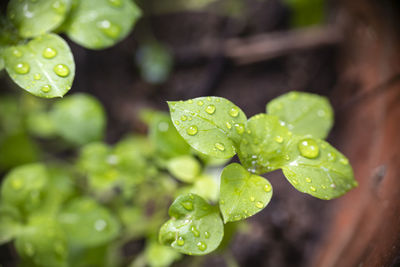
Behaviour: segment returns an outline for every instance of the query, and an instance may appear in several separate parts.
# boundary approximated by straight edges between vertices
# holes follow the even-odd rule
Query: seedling
[[[40,0],[36,1],[28,0],[11,0],[7,6],[7,17],[0,17],[0,71],[4,68],[15,83],[25,90],[34,95],[46,98],[61,97],[67,93],[71,87],[75,73],[75,65],[72,53],[67,43],[57,34],[64,33],[72,40],[86,48],[95,50],[107,48],[115,44],[127,36],[135,23],[141,15],[139,8],[130,0]]]
[[[218,206],[213,206],[196,194],[183,195],[178,197],[169,209],[170,220],[161,227],[159,235],[160,242],[168,245],[182,253],[192,255],[201,255],[209,253],[218,247],[224,235],[223,224],[245,219],[258,213],[268,205],[273,193],[272,185],[262,175],[280,168],[289,182],[299,191],[321,199],[327,200],[339,197],[357,185],[348,159],[323,139],[327,136],[333,122],[333,111],[326,98],[306,93],[291,92],[271,101],[266,107],[267,113],[259,114],[247,119],[243,111],[228,100],[218,97],[202,97],[185,101],[169,102],[171,118],[178,132],[192,148],[206,155],[218,158],[228,159],[237,154],[241,163],[232,163],[225,167],[221,176]]]

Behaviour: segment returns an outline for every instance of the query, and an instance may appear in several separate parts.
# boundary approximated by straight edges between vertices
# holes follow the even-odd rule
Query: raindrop
[[[215,146],[218,150],[223,151],[225,150],[225,146],[223,144],[219,143],[215,143]]]
[[[310,186],[310,190],[314,192],[316,192],[316,188],[314,186]]]
[[[180,117],[182,118],[181,119],[182,121],[186,121],[187,119],[188,118],[184,115]]]
[[[340,163],[344,165],[348,165],[349,162],[348,159],[344,158],[341,158],[339,161]]]
[[[193,210],[193,202],[191,201],[184,201],[186,202],[182,202],[181,204],[186,210],[191,211]]]
[[[306,182],[311,183],[313,181],[308,177],[304,180],[306,180]]]
[[[298,183],[298,181],[294,179],[292,180],[291,180],[294,185],[297,185]]]
[[[179,126],[180,122],[176,120],[174,121],[177,126],[178,124]]]
[[[226,203],[225,202],[224,200],[220,200],[220,204],[222,205]]]
[[[207,245],[203,242],[201,241],[197,243],[197,246],[199,250],[204,251],[207,249]]]
[[[193,136],[197,134],[198,130],[196,126],[194,125],[190,126],[187,130],[187,134],[191,136]]]
[[[233,128],[232,127],[231,123],[227,122],[226,123],[226,127],[229,129]]]
[[[98,23],[97,25],[99,29],[107,36],[114,39],[118,38],[120,36],[121,30],[120,26],[114,24],[108,20],[103,20],[99,22]]]
[[[329,159],[327,160],[332,162],[336,160],[336,154],[332,152],[331,152],[327,154],[328,158]]]
[[[22,57],[22,52],[20,50],[16,49],[15,48],[12,52],[13,55],[18,58]]]
[[[42,85],[41,91],[45,93],[46,93],[50,92],[51,88],[51,86],[49,85],[44,85],[43,87]]]
[[[182,237],[178,237],[177,243],[179,246],[183,246],[185,243],[184,239]]]
[[[199,237],[200,236],[200,232],[198,230],[195,226],[192,226],[190,230],[191,230],[191,231],[195,237]]]
[[[44,49],[42,54],[44,58],[48,59],[52,59],[53,58],[57,55],[57,51],[54,49],[50,47],[48,47]]]
[[[265,192],[269,192],[273,189],[272,188],[271,186],[267,184],[267,185],[264,186],[264,190]]]
[[[202,106],[204,105],[204,102],[200,100],[197,102],[197,105]]]
[[[244,130],[244,125],[240,123],[236,124],[235,123],[235,128],[237,133],[239,134],[243,134],[245,129]]]
[[[307,139],[303,139],[303,140],[299,142],[298,147],[299,150],[301,155],[304,157],[311,159],[318,157],[319,153],[319,148],[317,142],[314,140],[309,138]]]
[[[237,117],[239,114],[239,109],[236,107],[232,107],[229,111],[229,115],[233,117]]]
[[[57,1],[52,4],[52,8],[59,14],[64,14],[66,11],[66,5],[61,1]]]
[[[28,63],[22,62],[15,65],[14,69],[16,73],[21,74],[27,74],[30,70],[30,65]]]
[[[250,197],[250,201],[253,202],[255,201],[255,197],[251,196],[253,197]]]
[[[70,72],[68,67],[66,65],[62,64],[59,64],[54,67],[54,71],[58,76],[62,77],[66,77],[68,76]]]
[[[211,115],[214,114],[216,109],[214,105],[211,105],[207,106],[205,110],[207,113]]]
[[[256,203],[256,207],[260,209],[264,207],[263,203],[259,201],[259,202]]]
[[[204,234],[204,236],[208,239],[210,237],[210,233],[206,231]]]
[[[36,80],[40,80],[41,78],[41,74],[38,73],[34,75],[34,79]]]

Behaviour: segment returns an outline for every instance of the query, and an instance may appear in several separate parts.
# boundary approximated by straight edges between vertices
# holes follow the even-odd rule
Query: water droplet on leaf
[[[207,249],[207,245],[203,242],[201,241],[197,243],[197,246],[199,250],[204,251]]]
[[[204,102],[200,100],[197,102],[197,105],[202,106],[204,105]]]
[[[30,70],[30,65],[28,63],[22,62],[17,64],[16,64],[14,68],[15,72],[19,74],[27,74]]]
[[[185,243],[184,239],[182,237],[178,237],[177,242],[177,243],[179,246],[183,246]]]
[[[225,146],[223,144],[219,143],[215,143],[215,146],[218,150],[223,151],[225,150]]]
[[[311,183],[313,181],[308,177],[304,180],[306,180],[306,182]]]
[[[62,64],[59,64],[54,67],[54,71],[58,76],[62,77],[66,77],[68,76],[70,72],[68,67],[66,65]]]
[[[41,91],[45,93],[46,93],[50,92],[51,88],[51,86],[49,85],[44,85],[43,87],[42,85]]]
[[[272,188],[271,187],[271,186],[267,184],[267,185],[264,186],[264,191],[266,192],[270,192]]]
[[[196,126],[194,125],[190,126],[187,130],[187,134],[193,136],[197,134],[198,130]]]
[[[120,0],[108,0],[108,1],[112,6],[119,7],[122,5],[122,1]]]
[[[191,211],[193,210],[193,202],[191,201],[185,201],[186,202],[182,202],[181,206],[182,205],[186,210]]]
[[[214,105],[211,105],[207,106],[205,110],[207,113],[211,115],[214,114],[216,109]]]
[[[192,226],[190,230],[191,230],[191,231],[195,237],[199,237],[200,236],[200,232],[198,230],[195,226]]]
[[[232,125],[228,122],[226,122],[226,127],[229,129],[233,128],[232,127]]]
[[[44,49],[42,54],[44,58],[48,59],[52,59],[53,58],[57,55],[57,51],[54,49],[50,47],[48,47]]]
[[[107,36],[114,39],[118,38],[121,32],[121,27],[113,23],[108,20],[103,20],[98,23],[98,25],[99,29]]]
[[[257,208],[262,209],[264,206],[262,202],[257,202],[256,205]]]
[[[184,115],[180,117],[182,118],[181,119],[182,121],[186,121],[187,119],[188,118]]]
[[[318,157],[319,153],[319,148],[317,143],[315,140],[308,138],[309,139],[304,139],[299,142],[298,147],[299,150],[301,155],[304,157],[311,159]]]
[[[279,136],[277,136],[276,135],[275,140],[277,143],[282,143],[284,141],[283,137]]]
[[[107,222],[102,219],[99,219],[95,221],[94,226],[95,230],[101,232],[106,228],[107,224]]]
[[[236,107],[232,107],[229,111],[229,115],[233,117],[237,117],[239,113],[239,109]]]

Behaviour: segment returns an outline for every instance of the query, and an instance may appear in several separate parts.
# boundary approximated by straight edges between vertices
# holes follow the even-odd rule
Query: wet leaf
[[[256,174],[260,174],[276,170],[285,164],[286,158],[285,150],[288,140],[290,140],[292,135],[286,127],[282,126],[277,117],[265,114],[258,114],[249,119],[247,126],[248,130],[244,133],[243,138],[240,144],[240,149],[238,153],[241,162],[246,169]]]
[[[63,27],[69,38],[86,48],[93,49],[103,49],[111,46],[118,42],[127,36],[135,23],[141,17],[141,11],[132,0],[121,0],[117,1],[107,0],[79,0],[76,5],[72,10],[67,22]]]
[[[269,114],[277,116],[281,121],[285,122],[286,127],[296,135],[311,135],[315,138],[325,139],[328,134],[333,124],[333,111],[328,99],[325,97],[313,94],[301,92],[291,92],[274,99],[268,103],[266,108],[268,113]]]
[[[168,102],[173,123],[180,134],[193,148],[207,155],[219,158],[230,158],[236,154],[236,146],[240,141],[245,130],[246,121],[246,117],[242,110],[226,99],[218,97],[202,97],[185,101],[173,102]]]
[[[17,28],[20,36],[27,38],[35,37],[53,30],[57,28],[64,20],[70,8],[70,0],[48,0],[44,1],[20,0],[11,0],[8,5],[7,10],[7,16]]]
[[[204,199],[199,196],[192,194],[188,194],[179,197],[174,201],[169,210],[170,220],[168,221],[160,228],[159,239],[162,244],[169,245],[179,252],[191,255],[202,255],[210,253],[218,247],[223,237],[223,223],[219,213],[218,207],[209,205]]]
[[[4,55],[6,70],[14,82],[22,88],[32,94],[41,97],[48,98],[61,97],[68,92],[72,85],[75,73],[75,65],[73,56],[67,43],[60,37],[54,34],[46,34],[37,37],[28,42],[27,44],[9,47],[5,50]]]
[[[249,217],[261,211],[269,202],[272,196],[272,186],[265,178],[252,174],[247,171],[238,163],[233,163],[224,168],[221,176],[220,203],[220,207],[225,223],[241,220]]]
[[[56,132],[67,141],[75,144],[80,145],[95,141],[99,141],[103,138],[106,121],[105,116],[105,112],[100,102],[93,97],[87,94],[80,93],[78,94],[74,94],[56,102],[51,113],[51,115]]]
[[[328,143],[322,140],[304,137],[295,137],[288,142],[287,150],[290,158],[282,168],[284,174],[289,181],[296,189],[300,191],[321,199],[330,199],[338,197],[344,194],[351,189],[357,186],[357,182],[355,181],[352,168],[347,158]]]

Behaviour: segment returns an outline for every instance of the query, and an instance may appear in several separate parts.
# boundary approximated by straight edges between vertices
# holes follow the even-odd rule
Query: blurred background
[[[113,144],[129,133],[147,134],[147,126],[140,119],[140,111],[150,108],[167,112],[166,101],[186,99],[202,96],[220,96],[229,99],[241,108],[249,117],[255,114],[265,112],[265,104],[275,97],[293,90],[309,92],[327,96],[335,109],[335,124],[328,141],[349,157],[360,186],[342,198],[330,201],[319,200],[298,192],[290,185],[279,171],[266,175],[274,187],[274,196],[266,209],[251,218],[244,230],[235,235],[229,249],[239,266],[269,266],[274,267],[297,266],[335,267],[400,266],[400,183],[398,179],[400,162],[398,133],[400,129],[400,51],[399,40],[400,4],[396,1],[355,0],[351,1],[327,0],[143,0],[137,2],[143,11],[143,16],[127,38],[109,49],[98,51],[87,50],[69,41],[76,63],[76,76],[68,96],[82,91],[96,97],[105,108],[107,119],[105,142]],[[36,153],[36,147],[55,146],[51,142],[46,144],[39,138],[22,134],[13,141],[4,138],[0,143],[0,171],[3,177],[11,167],[43,158]],[[1,118],[7,118],[6,97],[18,98],[27,93],[17,88],[2,71],[0,77]],[[202,261],[197,263],[184,258],[176,262],[175,266],[228,266],[222,255],[212,254]],[[5,266],[15,266],[16,254],[11,244],[0,246],[0,262]],[[139,239],[124,246],[124,255],[130,259],[144,250],[144,241]],[[62,150],[56,155],[62,159],[73,152]],[[18,106],[16,112],[23,110],[23,106]]]

